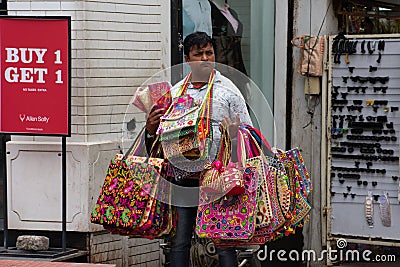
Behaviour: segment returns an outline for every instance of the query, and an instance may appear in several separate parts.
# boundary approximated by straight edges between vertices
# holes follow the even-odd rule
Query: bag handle
[[[215,78],[215,70],[213,69],[210,74],[209,79],[207,85],[207,91],[205,96],[199,108],[199,123],[196,125],[201,145],[204,149],[205,145],[204,143],[207,136],[212,136],[211,115],[212,105],[213,89],[212,91]],[[177,97],[181,96],[186,93],[188,86],[192,76],[192,71],[186,77],[178,92],[176,96]],[[164,116],[168,115],[174,107],[173,103],[167,110]]]
[[[245,134],[242,133],[242,138],[244,139],[240,142],[242,142],[242,147],[246,148],[245,149],[245,153],[242,155],[246,158],[245,159],[254,157],[255,156],[256,156],[251,147],[251,145],[248,139],[247,135],[248,135],[247,133]],[[240,152],[243,153],[243,152],[244,151]]]
[[[144,126],[136,137],[134,141],[130,147],[124,155],[123,159],[127,158],[130,155],[137,155],[139,152],[141,148],[143,148],[144,139],[145,135],[145,128]]]
[[[126,159],[128,156],[133,155],[140,155],[142,151],[140,151],[145,149],[145,131],[146,127],[144,126],[137,136],[135,140],[131,146],[128,150],[124,155],[123,159]],[[147,162],[149,158],[152,157],[153,153],[157,153],[155,151],[156,144],[159,143],[158,140],[159,136],[157,134],[157,136],[153,143],[151,147],[150,154],[147,158],[146,160]],[[157,150],[159,149],[160,145],[158,145],[158,149]]]
[[[264,136],[259,129],[253,127],[247,124],[243,124],[243,125],[250,133],[253,137],[254,138],[255,138],[257,142],[262,144],[266,146],[266,148],[272,151],[272,149],[268,141]]]
[[[208,87],[207,92],[200,107],[199,122],[196,127],[198,132],[201,145],[204,149],[205,145],[204,143],[207,137],[208,136],[212,136],[212,124],[211,120],[212,106],[213,91],[213,87],[215,76],[215,70],[212,70],[211,74],[210,75],[207,87]]]
[[[201,109],[203,105],[204,107],[207,98],[210,94],[210,92],[213,87],[213,85],[215,77],[215,70],[213,70],[210,74],[207,87],[207,92],[200,106]],[[180,87],[180,89],[175,97],[179,97],[185,94],[189,85],[192,76],[192,72],[190,72],[186,77],[184,81]],[[165,114],[168,114],[171,110],[173,108],[172,105],[170,105]]]
[[[185,94],[187,89],[192,76],[192,72],[190,72],[186,77],[178,92],[176,96],[177,97],[181,96]]]
[[[259,156],[263,159],[264,162],[268,162],[268,161],[257,141],[254,138],[250,132],[246,127],[242,126],[240,126],[238,132],[238,160],[239,158],[242,165],[243,166],[245,166],[247,157],[246,156],[246,152],[249,152],[249,158],[253,157],[253,153],[251,152],[251,143],[252,143],[254,144],[256,148],[259,152]],[[250,141],[254,141],[253,142],[250,143]]]
[[[221,136],[219,147],[216,158],[220,161],[222,162],[223,166],[227,166],[230,160],[230,157],[232,149],[229,132],[227,128],[221,124],[220,126]]]
[[[243,135],[242,131],[240,127],[238,128],[237,139],[237,148],[238,166],[239,168],[246,165],[246,147],[244,137],[244,133]]]

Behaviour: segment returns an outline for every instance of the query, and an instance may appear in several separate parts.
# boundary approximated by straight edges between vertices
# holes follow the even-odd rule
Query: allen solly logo
[[[26,117],[26,115],[24,114],[19,114],[19,119],[20,117],[21,122],[25,122],[24,121]]]
[[[36,122],[45,123],[49,123],[50,117],[44,116],[35,116],[23,114],[19,114],[19,118],[21,121],[22,122],[26,121],[27,122]]]

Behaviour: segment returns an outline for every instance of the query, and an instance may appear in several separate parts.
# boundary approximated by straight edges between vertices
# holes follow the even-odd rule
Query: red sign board
[[[0,88],[0,132],[14,134],[43,135],[70,136],[70,17],[45,17],[41,18],[17,17],[0,17],[0,67],[1,71]]]

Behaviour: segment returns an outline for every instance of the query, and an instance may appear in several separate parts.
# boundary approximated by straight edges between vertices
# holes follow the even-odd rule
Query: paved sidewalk
[[[34,261],[12,260],[0,260],[0,266],[3,267],[114,267],[117,265],[111,264],[98,264],[80,263],[58,262],[52,262]]]
[[[400,266],[400,262],[377,262],[373,263],[345,263],[338,266],[343,267],[378,267],[382,266],[387,267],[396,267]]]

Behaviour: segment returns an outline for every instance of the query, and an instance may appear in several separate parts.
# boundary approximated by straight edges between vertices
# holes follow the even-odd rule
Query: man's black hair
[[[195,32],[190,34],[185,38],[184,43],[184,54],[187,56],[189,56],[190,51],[193,46],[200,47],[198,48],[203,48],[210,44],[214,47],[214,43],[212,38],[204,32]]]

